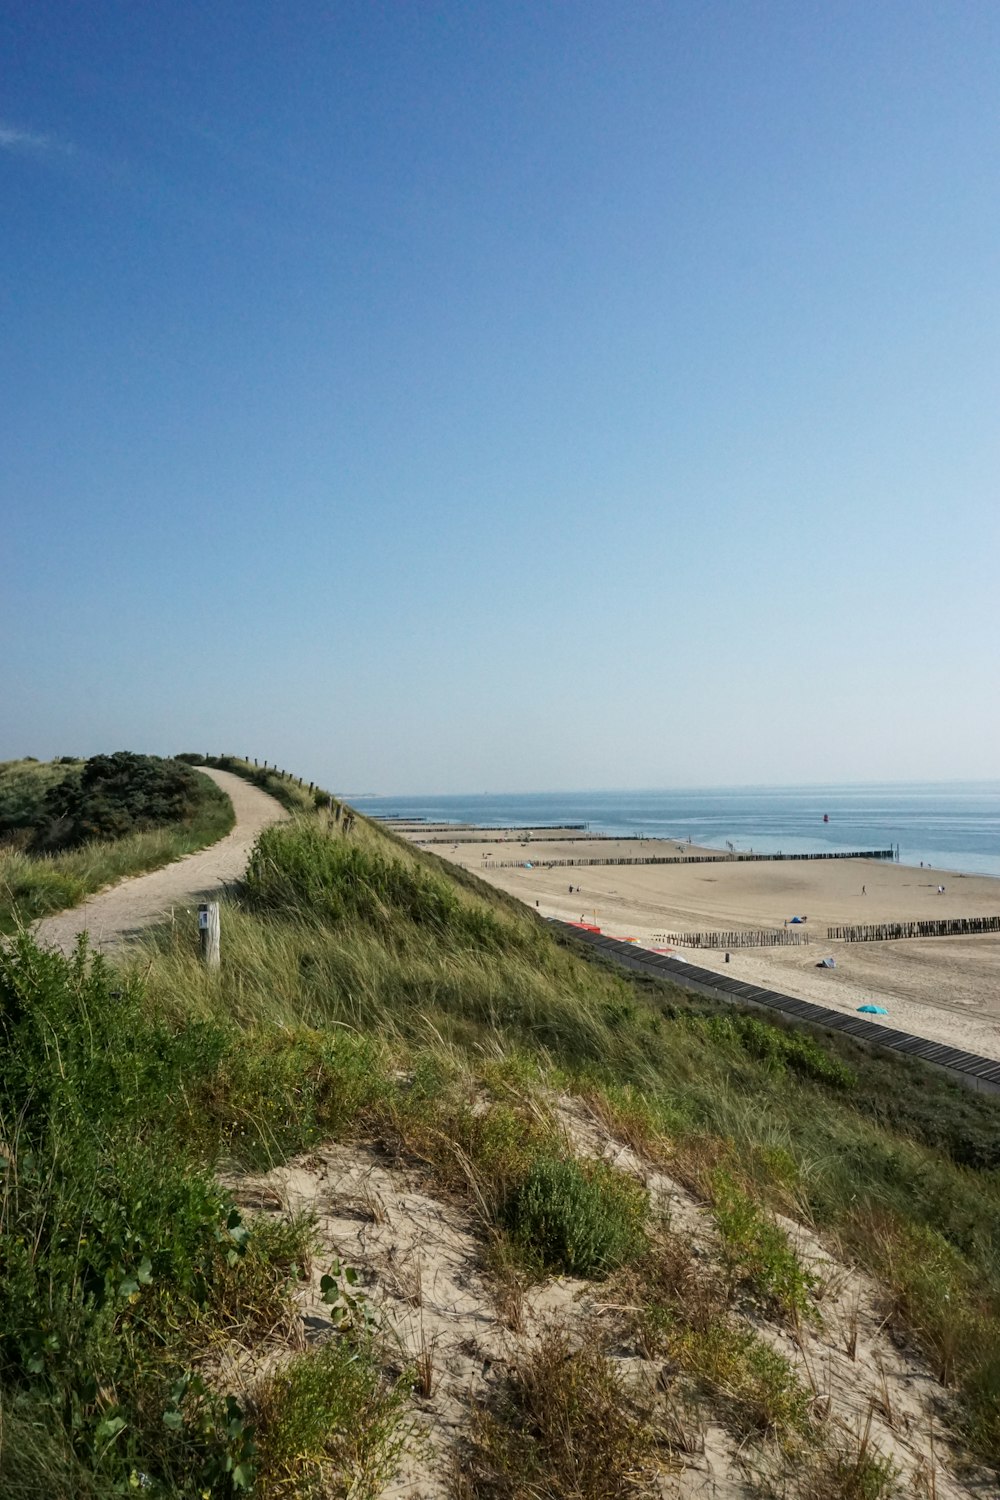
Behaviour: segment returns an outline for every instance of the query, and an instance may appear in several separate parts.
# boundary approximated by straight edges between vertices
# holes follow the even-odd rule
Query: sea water
[[[676,839],[712,848],[796,854],[842,850],[872,850],[898,846],[900,862],[951,871],[1000,876],[1000,782],[976,783],[733,788],[729,789],[625,791],[352,798],[360,811],[379,816],[395,816],[502,827],[579,824],[594,833]]]

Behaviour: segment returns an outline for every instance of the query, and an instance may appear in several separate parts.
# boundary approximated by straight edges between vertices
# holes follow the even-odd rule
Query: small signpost
[[[220,967],[220,910],[218,902],[200,904],[198,920],[200,944],[200,956],[208,967],[215,968]]]

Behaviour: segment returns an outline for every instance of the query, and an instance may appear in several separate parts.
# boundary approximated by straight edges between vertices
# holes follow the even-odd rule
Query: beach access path
[[[1000,915],[1000,880],[864,859],[771,863],[731,862],[718,850],[710,863],[687,865],[609,865],[544,868],[545,859],[594,855],[609,858],[702,851],[676,840],[622,840],[593,838],[593,842],[527,839],[525,831],[507,830],[503,837],[485,835],[432,849],[523,900],[542,917],[592,924],[611,937],[630,938],[643,947],[676,947],[681,957],[726,976],[844,1012],[872,1002],[886,1007],[890,1027],[1000,1061],[1000,935],[931,937],[879,942],[828,941],[827,926]],[[733,949],[727,964],[724,951],[671,944],[670,934],[767,928],[809,936],[808,945]],[[426,826],[407,835],[417,844],[431,831]],[[786,929],[785,923],[800,913],[808,922]],[[836,961],[833,970],[816,966],[828,954]],[[518,868],[498,868],[513,856],[522,862]]]
[[[39,920],[33,930],[40,945],[70,953],[80,932],[87,931],[92,946],[104,952],[117,948],[169,913],[174,906],[188,907],[216,897],[224,887],[242,876],[251,849],[261,829],[290,816],[280,803],[249,782],[232,773],[206,768],[195,768],[215,782],[231,799],[236,819],[233,829],[217,842],[157,870],[124,880],[92,895],[81,905]]]

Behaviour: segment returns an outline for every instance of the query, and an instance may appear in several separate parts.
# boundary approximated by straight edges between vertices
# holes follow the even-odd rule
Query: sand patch
[[[551,1277],[525,1288],[514,1308],[486,1268],[483,1224],[464,1204],[437,1195],[422,1171],[363,1145],[327,1145],[260,1176],[232,1179],[228,1184],[241,1205],[258,1213],[311,1214],[318,1244],[309,1277],[297,1290],[296,1329],[276,1330],[275,1347],[241,1368],[244,1385],[286,1351],[338,1336],[319,1282],[334,1260],[356,1268],[382,1338],[389,1372],[415,1368],[425,1376],[411,1399],[413,1431],[404,1462],[383,1496],[391,1500],[446,1500],[457,1449],[467,1439],[473,1403],[488,1403],[497,1384],[548,1329],[561,1329],[573,1345],[595,1339],[642,1404],[655,1404],[671,1450],[651,1491],[680,1500],[744,1500],[752,1491],[747,1472],[769,1461],[767,1449],[741,1447],[710,1400],[699,1399],[661,1363],[618,1336],[621,1319],[612,1284]],[[766,1317],[752,1305],[737,1304],[730,1315],[785,1356],[811,1395],[813,1413],[832,1441],[857,1441],[867,1428],[871,1447],[894,1462],[904,1492],[947,1500],[995,1493],[986,1480],[960,1470],[962,1456],[947,1428],[947,1395],[915,1351],[892,1332],[882,1291],[870,1277],[839,1259],[807,1225],[776,1218],[815,1277],[821,1323],[796,1329]],[[672,1175],[622,1142],[581,1099],[553,1096],[549,1102],[575,1155],[604,1161],[645,1183],[654,1213],[664,1216],[703,1270],[722,1272],[719,1241],[710,1207]]]

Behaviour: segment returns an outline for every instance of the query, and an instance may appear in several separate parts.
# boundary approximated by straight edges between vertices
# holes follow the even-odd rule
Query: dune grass
[[[39,953],[22,937],[4,958],[0,1113],[7,1182],[4,1199],[0,1384],[10,1422],[39,1437],[0,1461],[0,1490],[28,1495],[43,1474],[53,1493],[110,1494],[134,1472],[154,1476],[154,1495],[227,1494],[267,1462],[288,1488],[343,1461],[317,1443],[313,1364],[277,1382],[255,1417],[192,1381],[206,1350],[230,1331],[247,1340],[278,1307],[309,1254],[302,1227],[245,1226],[211,1175],[219,1162],[265,1166],[326,1137],[378,1140],[424,1170],[478,1215],[491,1263],[538,1275],[551,1270],[625,1278],[645,1311],[635,1331],[704,1387],[748,1434],[797,1430],[803,1397],[786,1364],[726,1318],[735,1288],[795,1319],[809,1316],[809,1283],[769,1214],[774,1207],[811,1222],[885,1281],[899,1325],[919,1340],[954,1393],[956,1418],[979,1455],[1000,1464],[1000,1180],[993,1168],[1000,1132],[1000,1109],[904,1059],[874,1057],[844,1039],[814,1039],[594,964],[520,906],[365,822],[322,809],[265,832],[243,888],[224,906],[221,969],[204,968],[183,925],[152,934],[127,970]],[[638,1186],[576,1156],[554,1106],[559,1095],[576,1095],[618,1135],[712,1201],[728,1264],[707,1290],[682,1281]],[[509,1440],[486,1421],[466,1493],[487,1493]],[[512,1413],[529,1411],[533,1374],[526,1366],[509,1392]],[[534,1438],[525,1463],[558,1473],[564,1459]],[[288,1457],[296,1432],[313,1435],[299,1469]],[[357,1397],[385,1416],[380,1386],[368,1382]]]
[[[149,967],[150,999],[174,1020],[227,1016],[248,1027],[302,1024],[376,1039],[398,1065],[443,1058],[458,1076],[484,1076],[492,1059],[516,1055],[536,1072],[535,1087],[583,1094],[623,1136],[684,1172],[706,1198],[717,1198],[729,1226],[733,1267],[762,1287],[761,1295],[800,1314],[808,1308],[808,1285],[756,1208],[769,1203],[815,1224],[888,1283],[899,1319],[919,1340],[961,1398],[964,1427],[980,1452],[1000,1461],[1000,1262],[1000,1179],[992,1168],[1000,1142],[1000,1107],[905,1059],[881,1058],[835,1036],[821,1040],[689,997],[664,983],[635,981],[589,962],[524,909],[502,901],[470,875],[459,884],[442,863],[361,822],[346,841],[338,829],[309,820],[269,830],[258,849],[244,898],[225,911],[226,962],[216,976],[203,971],[181,934],[163,937]]]
[[[230,755],[208,756],[185,752],[175,758],[194,767],[205,766],[239,775],[273,797],[287,810],[294,813],[310,812],[317,808],[326,808],[334,812],[341,810],[341,804],[329,793],[275,767],[260,766],[244,758]]]

